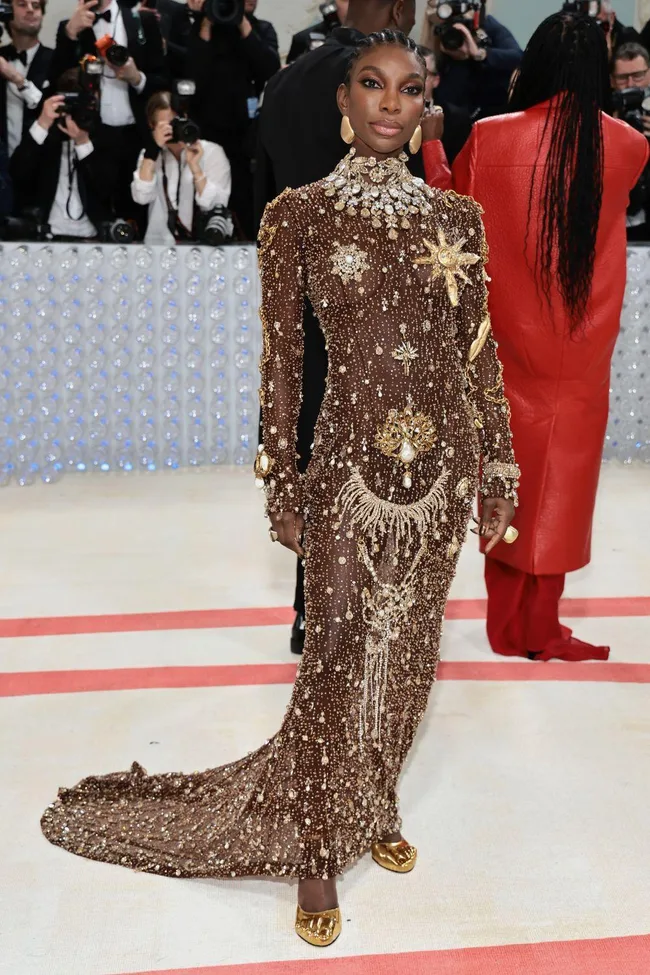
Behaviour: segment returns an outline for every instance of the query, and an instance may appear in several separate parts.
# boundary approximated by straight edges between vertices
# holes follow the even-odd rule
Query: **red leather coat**
[[[539,575],[574,571],[590,562],[591,529],[608,414],[611,359],[618,334],[626,277],[626,210],[629,192],[639,179],[648,158],[648,140],[626,124],[603,115],[604,151],[604,188],[589,322],[582,333],[571,339],[562,303],[556,293],[552,295],[553,321],[538,294],[535,279],[524,257],[530,183],[547,112],[556,110],[548,102],[523,112],[484,120],[475,125],[470,139],[453,166],[454,189],[474,197],[483,207],[490,258],[490,309],[493,329],[503,364],[506,391],[511,403],[515,453],[522,472],[519,507],[515,520],[521,536],[513,546],[499,545],[492,556],[520,570]],[[538,239],[539,215],[533,211],[530,240]]]

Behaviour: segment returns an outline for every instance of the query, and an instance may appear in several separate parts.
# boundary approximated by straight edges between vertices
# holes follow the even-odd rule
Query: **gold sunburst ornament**
[[[378,428],[374,445],[385,455],[399,460],[405,468],[402,484],[407,489],[412,486],[410,467],[419,455],[431,449],[436,441],[436,428],[430,416],[415,412],[410,406],[401,411],[391,409],[384,424]]]
[[[405,341],[400,344],[400,346],[392,352],[392,357],[396,360],[402,363],[406,376],[410,376],[410,366],[418,357],[418,351],[410,342]]]
[[[440,276],[444,277],[450,302],[453,307],[457,307],[459,303],[458,279],[464,284],[470,283],[470,279],[463,268],[476,264],[481,260],[479,256],[462,250],[467,241],[464,237],[452,245],[447,240],[444,232],[441,228],[438,232],[438,245],[424,238],[423,242],[430,254],[414,259],[414,265],[431,265],[431,280],[435,282]]]

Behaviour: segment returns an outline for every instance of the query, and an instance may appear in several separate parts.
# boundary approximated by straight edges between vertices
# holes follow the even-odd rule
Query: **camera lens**
[[[444,28],[441,34],[441,40],[443,45],[447,50],[452,51],[458,50],[462,47],[465,40],[465,35],[454,26],[451,25]]]
[[[221,26],[230,26],[234,27],[240,24],[244,16],[244,0],[206,0],[203,9],[203,13],[213,24]]]
[[[129,53],[127,48],[121,45],[113,44],[106,49],[106,59],[113,67],[121,67],[125,65],[129,58]]]

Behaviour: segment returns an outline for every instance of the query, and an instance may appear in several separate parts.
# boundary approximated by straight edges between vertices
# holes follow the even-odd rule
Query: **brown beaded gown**
[[[484,266],[487,252],[478,204],[468,198],[433,190],[410,175],[402,158],[380,162],[349,154],[329,178],[298,190],[287,190],[267,207],[260,235],[264,348],[261,365],[264,442],[255,467],[265,486],[268,510],[305,512],[307,625],[304,655],[281,730],[257,751],[234,763],[195,774],[148,774],[136,763],[130,771],[88,778],[61,793],[43,815],[42,829],[51,842],[83,856],[160,874],[185,877],[270,876],[332,877],[363,855],[374,842],[399,828],[397,782],[436,676],[443,613],[482,469],[482,491],[491,496],[515,497],[517,482],[501,369],[490,334]],[[304,477],[297,473],[296,430],[301,398],[303,342],[302,321],[304,296],[308,294],[328,342],[329,372],[326,395],[316,428],[313,458]]]

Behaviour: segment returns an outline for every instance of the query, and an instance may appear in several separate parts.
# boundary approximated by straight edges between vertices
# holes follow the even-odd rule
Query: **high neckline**
[[[396,157],[390,157],[380,160],[373,156],[360,156],[353,147],[341,162],[335,171],[347,171],[357,179],[367,177],[371,182],[379,184],[388,182],[409,180],[413,178],[406,165],[409,157],[403,151]]]
[[[383,226],[387,228],[389,238],[397,239],[399,229],[407,230],[412,227],[412,220],[416,215],[427,216],[432,212],[431,199],[433,192],[422,179],[412,176],[405,163],[408,158],[405,153],[382,160],[371,157],[359,156],[353,148],[325,180],[325,197],[336,198],[334,208],[349,217],[359,216],[368,221],[373,228],[378,229]]]

